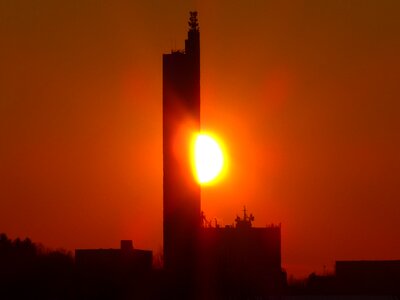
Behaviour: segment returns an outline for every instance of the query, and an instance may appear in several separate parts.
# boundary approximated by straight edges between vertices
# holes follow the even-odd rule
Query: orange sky
[[[38,1],[1,1],[0,9],[0,230],[12,237],[30,237],[49,246],[71,249],[89,247],[117,247],[120,239],[132,239],[137,247],[159,251],[162,244],[162,149],[161,130],[162,54],[174,48],[183,48],[189,10],[198,9],[201,35],[201,70],[202,126],[218,135],[224,142],[230,157],[230,172],[220,184],[203,189],[202,206],[208,216],[230,225],[245,204],[255,216],[255,224],[282,223],[282,246],[283,264],[290,275],[303,276],[315,271],[322,272],[325,264],[329,271],[336,259],[400,259],[400,211],[400,55],[400,1],[390,1],[276,1],[223,0],[217,1],[60,1],[42,0]]]

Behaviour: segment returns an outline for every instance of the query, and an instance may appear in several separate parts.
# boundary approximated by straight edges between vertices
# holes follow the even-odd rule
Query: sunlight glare
[[[195,141],[194,152],[195,168],[197,175],[197,179],[200,184],[209,183],[219,175],[222,170],[224,162],[223,152],[219,144],[214,138],[209,135],[205,134],[198,134]]]

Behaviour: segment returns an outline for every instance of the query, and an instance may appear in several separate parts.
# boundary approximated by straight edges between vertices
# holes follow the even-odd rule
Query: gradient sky
[[[334,261],[340,259],[400,259],[400,1],[341,0],[287,1],[270,0],[168,1],[88,1],[18,0],[0,2],[0,232],[5,232],[11,237],[27,237],[54,248],[117,247],[120,239],[133,239],[134,246],[159,252],[162,244],[162,114],[162,54],[184,46],[189,10],[198,10],[201,36],[201,71],[202,127],[219,135],[228,150],[230,163],[228,175],[219,184],[203,189],[202,208],[209,217],[216,217],[222,224],[231,224],[244,205],[255,215],[255,226],[282,222],[282,260],[289,274],[300,276],[333,268]]]

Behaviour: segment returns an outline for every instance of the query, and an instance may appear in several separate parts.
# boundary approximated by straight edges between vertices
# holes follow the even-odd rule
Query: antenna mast
[[[192,31],[198,32],[199,30],[199,26],[197,16],[198,15],[197,11],[193,11],[195,12],[190,12],[190,16],[188,24],[189,24],[189,30]]]

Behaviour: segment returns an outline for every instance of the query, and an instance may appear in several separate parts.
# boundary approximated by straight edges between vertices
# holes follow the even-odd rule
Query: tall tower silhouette
[[[197,16],[197,12],[190,12],[188,36],[184,51],[174,51],[163,55],[163,226],[164,248],[164,264],[166,269],[179,274],[193,274],[196,262],[197,243],[200,226],[200,187],[197,183],[193,174],[191,159],[191,145],[193,141],[193,134],[200,130],[200,37]]]

